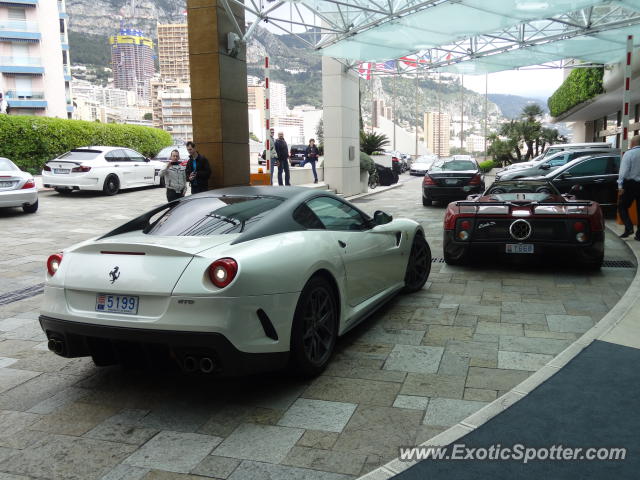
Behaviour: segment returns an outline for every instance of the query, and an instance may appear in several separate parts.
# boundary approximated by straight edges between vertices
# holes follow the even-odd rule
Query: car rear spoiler
[[[574,206],[591,206],[594,202],[587,200],[583,201],[557,202],[540,202],[518,203],[508,202],[484,201],[460,201],[456,202],[456,206],[475,206],[479,205],[500,206],[551,206],[555,205]]]

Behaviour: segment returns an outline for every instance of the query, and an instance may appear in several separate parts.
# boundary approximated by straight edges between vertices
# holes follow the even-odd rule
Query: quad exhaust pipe
[[[209,357],[205,357],[197,358],[191,355],[184,356],[183,364],[183,368],[185,372],[190,373],[194,373],[198,371],[205,374],[209,374],[213,373],[216,368],[216,363],[213,359]]]

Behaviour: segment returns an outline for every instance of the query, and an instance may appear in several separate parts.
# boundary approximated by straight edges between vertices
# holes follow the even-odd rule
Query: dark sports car
[[[478,165],[474,160],[454,157],[436,161],[429,169],[424,176],[423,183],[422,201],[424,206],[430,206],[433,201],[450,200],[456,198],[464,198],[468,195],[483,192],[485,188],[484,183],[484,176],[479,169]]]
[[[545,179],[522,179],[496,182],[483,194],[470,196],[466,201],[453,202],[448,205],[444,222],[444,257],[447,264],[458,265],[470,262],[474,254],[516,257],[531,256],[545,256],[552,253],[570,255],[585,267],[597,269],[601,267],[604,254],[604,223],[602,211],[598,203],[591,201],[578,201],[568,195],[562,195],[552,183]]]

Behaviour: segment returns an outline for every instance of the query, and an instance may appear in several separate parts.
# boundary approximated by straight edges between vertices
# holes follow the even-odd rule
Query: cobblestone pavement
[[[447,428],[522,381],[594,324],[617,302],[634,276],[635,268],[605,268],[599,274],[536,266],[488,265],[462,268],[434,262],[430,280],[421,293],[399,297],[339,341],[335,357],[323,375],[306,383],[281,374],[221,381],[169,373],[124,370],[118,367],[96,368],[88,359],[63,359],[48,352],[36,320],[42,295],[0,305],[0,479],[40,478],[73,480],[192,479],[209,477],[238,480],[306,478],[323,480],[356,477],[395,457],[399,446],[419,443]],[[42,283],[44,262],[49,254],[108,229],[161,202],[165,193],[160,189],[130,191],[113,197],[80,193],[67,197],[50,192],[41,193],[39,213],[25,216],[19,211],[0,211],[0,304],[5,293]],[[419,178],[401,187],[357,201],[366,212],[382,209],[393,215],[415,218],[424,225],[434,257],[442,257],[442,206],[422,207]],[[607,241],[607,258],[632,260],[622,241],[609,234]]]

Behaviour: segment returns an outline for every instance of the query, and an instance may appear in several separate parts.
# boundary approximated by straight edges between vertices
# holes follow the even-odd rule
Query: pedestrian
[[[620,166],[618,180],[618,189],[619,193],[618,206],[618,212],[625,226],[624,233],[619,236],[624,239],[634,233],[633,224],[629,216],[628,210],[635,199],[637,218],[640,222],[640,135],[636,135],[630,139],[630,149],[624,153]],[[640,241],[640,229],[636,229],[635,240]]]
[[[271,153],[271,158],[269,167],[270,173],[270,185],[273,185],[273,175],[275,167],[277,163],[277,154],[275,148],[275,142],[274,135],[275,131],[271,127],[270,132],[269,144]],[[265,151],[265,159],[266,157],[266,149]]]
[[[275,143],[275,147],[277,155],[278,163],[278,183],[281,187],[283,185],[282,178],[282,174],[284,170],[285,176],[285,185],[290,187],[290,175],[288,158],[289,156],[289,151],[288,146],[284,138],[283,132],[278,132],[278,138]]]
[[[3,94],[3,92],[0,88],[0,114],[8,114],[8,104]]]
[[[184,197],[187,188],[186,171],[186,165],[182,165],[180,160],[179,151],[175,148],[171,153],[169,160],[165,168],[161,170],[160,177],[164,178],[164,182],[166,189],[166,196],[168,202]]]
[[[315,139],[309,139],[309,144],[306,149],[305,154],[305,159],[302,165],[303,166],[308,163],[311,163],[312,170],[314,178],[314,183],[318,184],[318,180],[316,168],[316,164],[318,160],[319,155],[319,151],[317,146],[315,146]]]
[[[208,159],[197,152],[195,143],[193,141],[189,141],[186,145],[189,156],[186,168],[186,178],[191,184],[191,193],[194,194],[203,192],[208,190],[208,181],[211,174],[211,170]]]

